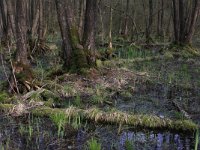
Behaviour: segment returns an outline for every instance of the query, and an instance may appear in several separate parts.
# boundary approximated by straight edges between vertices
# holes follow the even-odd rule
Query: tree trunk
[[[78,26],[77,28],[73,12],[68,2],[67,4],[62,0],[55,0],[56,2],[58,17],[60,27],[62,36],[63,44],[64,62],[64,68],[68,70],[79,72],[82,72],[83,69],[88,67],[88,63],[86,58],[86,54],[83,49],[83,47],[80,43],[79,35],[78,30]]]
[[[97,5],[97,1],[95,0],[87,0],[86,2],[86,6],[85,23],[84,27],[83,42],[84,50],[85,50],[88,56],[87,55],[88,63],[92,65],[95,65],[96,61],[95,55],[96,55],[95,37],[96,33],[95,28],[96,30],[96,23]]]
[[[21,63],[24,64],[29,64],[29,62],[27,58],[28,54],[27,53],[28,46],[27,45],[27,23],[26,18],[27,20],[26,12],[27,14],[26,5],[26,0],[18,0],[17,3],[17,7],[16,5],[17,10],[16,21],[16,43],[17,47],[16,56],[16,61]]]
[[[64,65],[63,65],[66,70],[69,70],[71,66],[71,59],[72,47],[70,42],[69,31],[69,26],[67,22],[66,17],[64,3],[62,0],[56,0],[56,4],[58,19],[59,24],[61,32],[62,40],[62,51],[63,53],[62,58],[64,61]]]
[[[7,8],[7,15],[8,21],[7,19],[8,22],[8,26],[10,27],[7,27],[11,30],[13,37],[16,37],[15,19],[14,12],[13,4],[11,0],[6,0]]]
[[[195,26],[197,21],[198,16],[200,12],[199,13],[200,7],[200,0],[195,0],[195,2],[193,10],[191,19],[188,32],[187,31],[187,35],[185,41],[186,43],[190,43],[191,45],[192,41],[192,38],[194,34],[195,30]]]
[[[128,36],[128,16],[129,10],[130,0],[127,0],[126,5],[125,16],[124,23],[125,21],[124,28],[123,35],[126,39]]]
[[[174,16],[173,14],[174,28],[174,36],[175,38],[174,43],[180,45],[190,45],[192,42],[192,38],[195,30],[195,26],[197,21],[198,14],[200,9],[200,0],[195,0],[191,2],[193,3],[186,3],[186,1],[182,0],[172,0],[173,4],[173,10]],[[189,6],[191,5],[192,7]]]
[[[9,61],[11,62],[11,67],[12,73],[10,77],[9,87],[9,91],[12,92],[22,93],[26,92],[30,90],[32,86],[33,75],[28,59],[28,47],[27,42],[28,44],[27,37],[27,5],[26,0],[18,0],[16,4],[16,49],[16,54],[14,62],[13,61]]]
[[[109,12],[110,16],[109,17],[109,39],[108,52],[109,56],[111,52],[112,53],[113,46],[112,43],[112,29],[113,15],[112,3],[110,0],[110,5]]]
[[[151,35],[153,22],[153,0],[149,0],[149,11],[148,20],[148,24],[146,28],[146,42],[149,43],[150,43],[151,39]]]
[[[84,21],[84,12],[85,0],[80,0],[79,9],[79,36],[81,40],[82,38],[83,33]]]
[[[31,32],[31,36],[33,36],[31,38],[36,35],[37,28],[40,16],[40,13],[39,0],[33,0],[31,4],[31,10],[32,8],[31,15],[32,15],[31,20],[32,18],[31,23],[31,30],[30,28]]]
[[[2,22],[2,31],[3,29],[1,43],[4,43],[2,44],[7,45],[8,43],[9,38],[8,35],[8,28],[7,15],[7,11],[6,4],[4,0],[0,0],[0,7]]]

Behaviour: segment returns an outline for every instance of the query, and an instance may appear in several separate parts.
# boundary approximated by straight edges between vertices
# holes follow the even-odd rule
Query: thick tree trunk
[[[173,8],[174,16],[173,14],[174,28],[174,34],[175,40],[173,41],[177,44],[182,45],[187,45],[192,43],[192,38],[195,30],[195,26],[197,21],[198,14],[200,9],[200,0],[195,0],[188,4],[187,1],[181,0],[173,0]],[[193,7],[190,7],[191,6]]]
[[[179,14],[178,12],[179,8],[177,2],[177,0],[173,0],[173,15],[174,29],[174,39],[175,37],[174,41],[176,45],[177,44],[179,43],[179,16],[178,18]]]
[[[149,43],[150,43],[151,39],[151,35],[153,22],[153,0],[149,0],[149,11],[148,20],[148,24],[146,28],[146,42]]]
[[[32,8],[31,14],[32,18],[31,16],[31,27],[30,32],[31,30],[31,35],[32,37],[31,38],[36,35],[37,31],[36,33],[37,29],[40,16],[40,13],[39,0],[33,0],[31,4],[31,10]]]
[[[7,27],[11,30],[13,37],[16,37],[15,19],[14,12],[13,4],[11,0],[6,0],[7,8],[7,15],[8,21],[7,19],[8,22],[8,26],[10,27]]]
[[[2,28],[3,32],[2,33],[2,37],[1,42],[5,44],[6,45],[7,45],[9,37],[8,36],[8,28],[7,15],[7,11],[6,4],[4,0],[0,0],[0,8],[1,14],[2,24]]]
[[[83,42],[84,50],[85,50],[88,56],[87,55],[88,63],[94,65],[95,65],[96,61],[95,54],[96,56],[95,36],[96,23],[97,5],[97,1],[95,0],[87,0],[86,2],[86,6],[85,23],[84,27]]]
[[[157,34],[159,38],[160,36],[163,40],[164,36],[164,28],[163,30],[164,26],[163,27],[164,23],[164,0],[159,1],[161,0],[159,0],[158,5],[158,10],[159,8],[158,12],[159,10],[158,14],[157,25]]]
[[[194,34],[195,30],[195,26],[197,21],[198,16],[200,12],[199,13],[200,7],[200,0],[195,0],[194,9],[193,7],[192,16],[189,26],[189,29],[187,33],[187,35],[185,41],[186,43],[190,43],[191,45],[192,41],[192,38]]]
[[[27,28],[27,5],[26,0],[18,0],[16,4],[16,49],[16,54],[14,62],[14,64],[11,60],[11,67],[12,73],[10,77],[9,87],[9,91],[12,92],[22,93],[26,92],[30,90],[32,86],[33,75],[28,59],[28,53]]]
[[[86,57],[86,55],[83,49],[83,47],[80,43],[79,35],[78,31],[78,27],[76,25],[75,19],[73,13],[73,12],[68,2],[66,5],[65,2],[62,0],[56,0],[56,2],[58,17],[60,27],[62,36],[63,44],[64,62],[65,62],[64,67],[65,69],[74,71],[79,72],[83,71],[81,70],[88,67],[88,63]]]
[[[16,43],[17,47],[16,56],[16,61],[21,63],[24,64],[29,64],[29,62],[27,58],[28,54],[27,52],[28,48],[27,43],[27,23],[26,18],[27,20],[26,12],[27,14],[26,5],[26,0],[18,0],[17,3],[17,7],[16,24]]]
[[[85,0],[80,0],[79,5],[79,36],[81,40],[83,35],[84,19],[84,12]]]
[[[71,66],[71,59],[72,47],[70,41],[69,32],[68,34],[69,30],[68,31],[69,26],[68,23],[67,23],[64,4],[62,0],[56,0],[56,4],[58,19],[59,24],[61,32],[62,40],[62,49],[63,55],[62,57],[64,61],[64,65],[65,69],[69,70]]]

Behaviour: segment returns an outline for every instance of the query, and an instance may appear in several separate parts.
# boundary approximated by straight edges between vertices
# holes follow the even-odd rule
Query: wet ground
[[[176,59],[166,59],[147,61],[132,62],[128,60],[123,61],[119,60],[115,60],[107,64],[105,63],[106,68],[100,69],[100,73],[92,71],[89,77],[82,77],[78,75],[71,75],[67,74],[60,77],[53,78],[46,80],[42,79],[46,77],[44,72],[56,64],[49,64],[47,60],[40,60],[35,65],[35,69],[39,79],[45,84],[50,80],[53,82],[51,86],[46,87],[53,92],[62,95],[58,105],[56,101],[54,107],[68,107],[69,103],[74,104],[85,109],[94,106],[104,110],[117,109],[128,113],[141,114],[151,114],[156,115],[162,118],[181,119],[186,118],[174,104],[174,101],[185,111],[189,114],[192,120],[200,125],[200,58],[193,58],[185,59],[180,58]],[[61,138],[57,136],[57,128],[52,121],[46,118],[41,118],[26,116],[14,118],[3,115],[0,116],[0,150],[6,149],[11,150],[34,149],[41,150],[45,149],[49,150],[76,149],[87,149],[87,141],[94,136],[102,146],[104,150],[128,150],[132,149],[137,150],[174,150],[192,150],[195,146],[195,137],[194,133],[187,133],[167,131],[160,130],[156,131],[140,129],[133,129],[125,126],[121,127],[117,126],[95,125],[83,121],[81,129],[75,129],[67,124]],[[0,67],[0,84],[6,80],[5,72],[1,64]],[[80,97],[80,101],[77,101],[77,92]],[[45,65],[50,65],[48,69],[45,68]],[[60,84],[62,87],[55,85]]]
[[[83,128],[76,131],[72,128],[66,127],[66,130],[62,137],[58,138],[56,128],[49,119],[29,118],[3,118],[1,115],[0,122],[1,120],[0,133],[0,149],[17,150],[27,149],[34,150],[53,150],[76,149],[80,150],[87,149],[87,141],[92,137],[96,137],[101,144],[104,150],[127,150],[131,149],[138,150],[169,150],[167,149],[176,150],[189,150],[194,149],[195,143],[194,135],[193,134],[173,133],[166,131],[162,131],[134,130],[129,128],[125,128],[118,134],[118,126],[88,126],[87,128]]]

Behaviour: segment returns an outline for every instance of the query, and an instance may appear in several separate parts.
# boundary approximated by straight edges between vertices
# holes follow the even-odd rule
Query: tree
[[[153,21],[153,0],[149,0],[149,7],[148,20],[148,24],[146,26],[146,42],[149,43],[150,43],[152,39],[151,36]]]
[[[124,24],[124,28],[123,35],[126,39],[128,36],[128,18],[129,20],[128,16],[130,4],[130,0],[127,0],[126,3],[125,17],[124,21],[125,23]]]
[[[27,36],[27,18],[27,12],[26,8],[27,8],[26,4],[26,0],[18,0],[16,4],[17,4],[16,7],[17,10],[16,15],[16,49],[17,47],[16,54],[16,62],[19,62],[25,65],[29,64],[28,57],[28,53]]]
[[[200,7],[200,0],[196,0],[190,1],[192,3],[188,3],[188,1],[186,0],[172,0],[173,4],[173,13],[174,31],[174,43],[180,45],[187,45],[192,43],[192,38],[195,31],[195,27],[197,20],[198,15]]]
[[[73,9],[71,7],[69,2],[66,2],[62,0],[55,0],[57,9],[58,19],[62,37],[63,45],[63,52],[64,68],[68,70],[72,70],[74,71],[81,72],[86,68],[90,67],[93,63],[95,59],[96,58],[91,58],[91,54],[93,54],[93,52],[92,52],[95,48],[95,18],[96,5],[96,1],[91,0],[87,0],[86,3],[85,27],[84,32],[84,41],[82,45],[79,35],[78,29],[79,29],[76,23],[76,21]]]
[[[86,50],[89,55],[87,57],[88,63],[91,65],[95,65],[96,59],[96,51],[95,40],[96,30],[95,32],[96,27],[96,23],[97,5],[97,1],[95,0],[87,0],[86,3],[86,7],[85,20],[84,31],[83,38],[83,42],[84,50]]]
[[[33,77],[32,71],[29,63],[28,56],[28,52],[27,29],[28,31],[27,24],[27,5],[26,0],[18,0],[16,4],[16,49],[16,55],[14,61],[11,61],[11,67],[12,73],[10,77],[9,87],[9,91],[12,92],[23,93],[25,89],[28,90],[31,88],[29,84],[31,84]]]

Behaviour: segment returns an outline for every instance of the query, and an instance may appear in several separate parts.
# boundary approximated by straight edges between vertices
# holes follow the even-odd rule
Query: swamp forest
[[[0,150],[200,150],[200,23],[200,0],[0,0]]]

